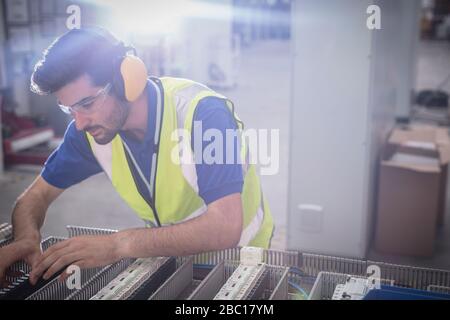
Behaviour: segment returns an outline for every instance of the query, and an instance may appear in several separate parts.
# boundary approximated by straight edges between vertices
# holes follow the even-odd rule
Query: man
[[[264,199],[255,167],[247,162],[249,155],[245,142],[237,138],[219,157],[222,162],[199,161],[209,146],[208,141],[202,141],[202,135],[209,130],[219,130],[225,138],[227,130],[242,131],[242,123],[236,118],[231,101],[204,86],[188,80],[171,78],[148,78],[144,63],[129,51],[131,50],[105,30],[96,28],[70,31],[58,39],[45,51],[43,59],[36,65],[32,78],[32,90],[39,94],[53,94],[57,98],[60,108],[73,116],[74,121],[69,125],[62,144],[49,158],[41,174],[17,201],[13,213],[14,243],[0,250],[0,281],[4,278],[6,267],[23,258],[33,268],[29,280],[34,284],[42,276],[47,279],[63,268],[73,264],[83,269],[107,265],[126,257],[174,256],[187,255],[245,245],[268,247],[273,232],[273,222],[267,203]],[[124,230],[112,235],[76,237],[55,245],[42,254],[39,248],[41,228],[49,205],[66,189],[101,171],[106,173],[119,194],[146,223],[147,228]],[[183,139],[179,132],[188,133],[188,139]],[[229,164],[229,154],[235,155]]]

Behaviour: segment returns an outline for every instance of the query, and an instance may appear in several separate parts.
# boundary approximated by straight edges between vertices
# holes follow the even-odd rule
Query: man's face
[[[80,111],[71,112],[76,124],[77,130],[82,130],[90,133],[96,142],[102,145],[107,144],[112,141],[118,132],[124,125],[127,119],[129,112],[128,104],[120,103],[111,90],[109,94],[103,94],[98,96],[92,103],[82,107]],[[88,98],[96,96],[103,88],[94,86],[91,82],[89,75],[83,75],[54,93],[60,104],[67,106],[71,106]]]

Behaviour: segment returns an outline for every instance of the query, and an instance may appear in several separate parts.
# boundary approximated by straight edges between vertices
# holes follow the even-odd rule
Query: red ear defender
[[[136,56],[132,55],[126,55],[123,59],[120,65],[120,73],[122,80],[124,92],[123,97],[127,102],[133,102],[137,100],[145,90],[147,83],[148,73],[145,64],[141,59]]]

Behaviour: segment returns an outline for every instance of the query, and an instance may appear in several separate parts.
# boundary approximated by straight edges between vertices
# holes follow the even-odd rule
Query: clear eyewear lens
[[[71,115],[75,112],[80,113],[85,113],[83,114],[89,113],[93,111],[86,108],[87,105],[95,103],[97,99],[98,99],[103,96],[103,100],[101,105],[102,107],[106,99],[106,95],[109,94],[111,88],[111,84],[109,84],[102,89],[94,96],[80,104],[76,104],[72,106],[67,106],[60,104],[58,104],[59,108],[65,113]]]
[[[62,112],[64,112],[66,114],[70,115],[72,114],[71,109],[71,107],[65,106],[61,104],[58,104],[58,105]]]

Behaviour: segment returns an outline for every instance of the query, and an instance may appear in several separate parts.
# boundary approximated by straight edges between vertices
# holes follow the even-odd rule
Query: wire
[[[298,285],[290,281],[289,280],[288,284],[302,294],[304,298],[308,299],[309,296],[304,289],[303,289]]]
[[[302,277],[302,280],[306,282],[307,281],[313,283],[314,283],[317,277],[309,275],[302,271],[302,270],[295,267],[290,267],[289,270],[289,272],[293,273]]]
[[[213,269],[214,267],[214,265],[206,264],[194,264],[193,266],[194,268],[205,269]]]
[[[300,269],[296,267],[290,267],[290,271],[299,275],[306,277],[310,277],[309,275],[304,272]]]

